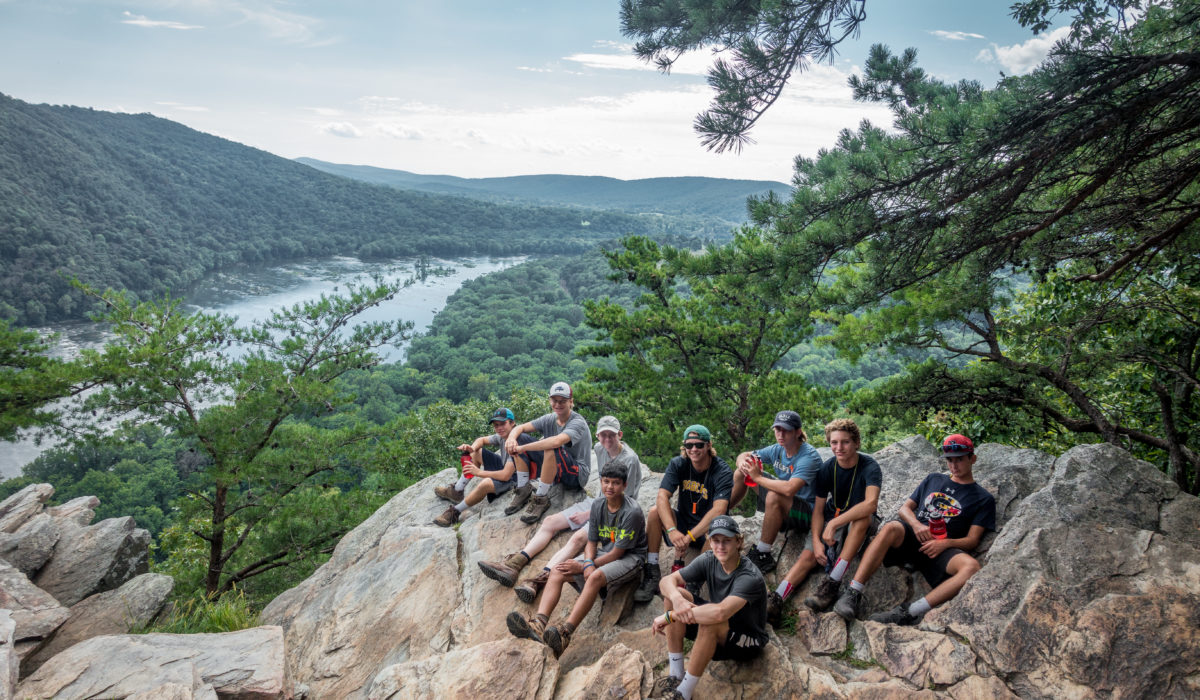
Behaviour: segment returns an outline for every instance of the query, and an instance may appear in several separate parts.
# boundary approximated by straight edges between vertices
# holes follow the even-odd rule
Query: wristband
[[[586,560],[583,560],[585,565],[584,567],[585,571],[588,565],[594,567],[596,566],[593,560],[589,559],[584,559]]]
[[[664,616],[665,614],[665,619],[667,624],[671,624],[672,620],[671,621],[670,611],[665,611]]]
[[[688,537],[690,538],[692,542],[696,542],[696,539],[693,534],[691,530],[690,529],[687,533]]]
[[[677,530],[677,527],[673,526],[667,529],[668,534],[669,533]]]

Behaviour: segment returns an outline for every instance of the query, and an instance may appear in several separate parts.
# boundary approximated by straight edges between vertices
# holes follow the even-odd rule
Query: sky
[[[845,80],[859,69],[873,43],[918,48],[922,68],[944,80],[976,79],[990,88],[1001,76],[1028,73],[1045,55],[1063,28],[1036,37],[1009,18],[1011,0],[868,0],[860,38],[842,43],[833,64],[811,66],[799,73],[751,133],[754,142],[735,154],[706,152],[691,124],[712,98],[704,78],[711,50],[683,56],[668,76],[632,56],[630,39],[621,35],[617,0],[319,0],[0,0],[0,93],[25,101],[154,115],[287,158],[303,157],[431,174],[482,177],[554,173],[622,178],[701,176],[790,182],[796,155],[812,156],[865,118],[883,126],[891,122],[886,109],[853,101]]]

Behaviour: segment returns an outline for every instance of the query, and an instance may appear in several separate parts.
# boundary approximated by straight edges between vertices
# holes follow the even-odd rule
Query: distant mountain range
[[[589,207],[634,212],[712,216],[737,225],[747,220],[746,199],[773,191],[782,196],[791,191],[787,184],[772,181],[740,180],[700,177],[677,177],[625,180],[596,176],[538,175],[470,179],[445,175],[427,175],[368,166],[335,164],[309,158],[297,158],[299,162],[325,172],[371,183],[400,189],[483,198],[492,201],[516,201]]]

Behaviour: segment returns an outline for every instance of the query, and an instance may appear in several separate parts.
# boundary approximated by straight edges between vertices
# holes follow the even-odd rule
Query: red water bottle
[[[761,459],[756,451],[750,453],[749,460],[753,462],[757,462],[761,470]],[[757,487],[757,483],[747,474],[744,479],[744,484],[748,487]]]
[[[929,524],[930,534],[937,539],[943,539],[947,537],[946,523],[944,517],[940,517],[930,518]]]
[[[463,451],[461,454],[460,461],[463,476],[468,479],[473,478],[473,474],[467,471],[467,467],[472,464],[472,456],[470,451]]]

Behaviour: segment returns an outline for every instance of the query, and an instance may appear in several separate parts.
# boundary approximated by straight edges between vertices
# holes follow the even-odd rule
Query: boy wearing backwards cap
[[[708,538],[711,548],[691,563],[662,580],[661,587],[666,612],[653,620],[652,631],[667,636],[669,676],[658,681],[652,696],[690,700],[696,684],[711,660],[730,659],[740,661],[752,659],[760,654],[768,639],[766,628],[766,584],[759,570],[740,555],[743,539],[737,522],[727,514],[713,517],[708,530]],[[698,590],[701,584],[706,584],[713,601],[707,601],[692,594],[689,589]],[[683,659],[684,638],[694,640],[686,671]]]
[[[515,463],[506,450],[505,442],[515,424],[515,416],[509,408],[501,407],[494,412],[489,420],[495,433],[477,438],[470,444],[459,445],[456,449],[462,453],[471,452],[471,461],[462,467],[463,473],[455,484],[435,487],[434,491],[437,496],[454,504],[433,521],[437,525],[447,527],[458,521],[464,511],[487,497],[489,503],[499,496],[514,488]],[[480,476],[470,494],[464,495],[468,480]],[[519,443],[523,445],[534,441],[528,436],[521,436]],[[487,444],[499,448],[496,452],[483,449]]]
[[[911,604],[901,604],[889,611],[872,615],[870,619],[879,622],[914,625],[932,608],[954,597],[981,566],[969,553],[976,548],[985,532],[995,528],[995,498],[973,479],[973,467],[977,459],[972,441],[959,433],[945,438],[941,449],[950,475],[939,472],[928,475],[914,491],[899,510],[897,519],[886,523],[866,551],[851,584],[837,604],[839,614],[849,610],[851,617],[857,610],[863,587],[880,565],[914,564],[933,588],[927,595]]]
[[[591,433],[586,420],[573,409],[573,391],[566,382],[559,381],[553,384],[549,392],[551,412],[532,421],[515,426],[506,441],[505,447],[515,459],[518,483],[513,500],[504,513],[512,514],[528,501],[528,506],[519,518],[528,525],[537,522],[550,506],[549,489],[554,483],[561,483],[564,488],[582,489],[590,477]],[[518,439],[525,434],[536,431],[542,434],[543,438],[523,445]],[[536,474],[536,482],[529,477]]]

